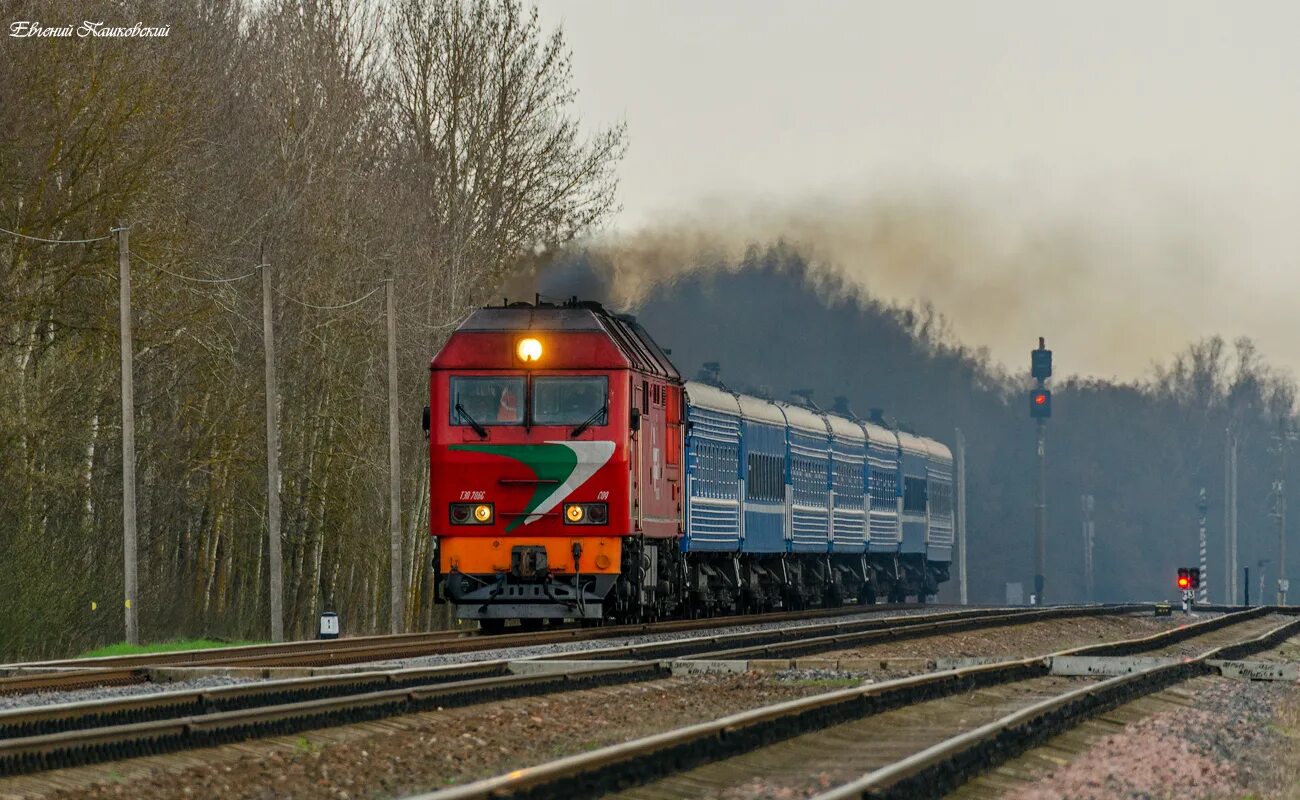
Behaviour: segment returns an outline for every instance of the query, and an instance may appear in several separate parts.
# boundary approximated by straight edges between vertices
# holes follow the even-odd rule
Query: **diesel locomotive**
[[[533,628],[548,620],[623,621],[860,603],[933,594],[947,577],[953,546],[952,458],[947,446],[873,420],[732,392],[716,381],[684,381],[666,353],[634,319],[576,299],[563,303],[512,303],[477,310],[460,325],[430,364],[429,436],[431,533],[435,538],[435,599],[456,604],[456,615],[494,631],[511,619]]]

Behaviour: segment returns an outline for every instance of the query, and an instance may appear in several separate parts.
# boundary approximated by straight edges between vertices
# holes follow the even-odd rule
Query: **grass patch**
[[[235,642],[206,639],[187,639],[136,645],[130,645],[126,643],[117,643],[92,650],[77,656],[77,658],[92,658],[143,654],[239,646],[260,643],[240,641]]]

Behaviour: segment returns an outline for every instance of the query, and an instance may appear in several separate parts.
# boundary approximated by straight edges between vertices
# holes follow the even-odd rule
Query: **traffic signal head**
[[[1200,583],[1200,568],[1188,568],[1188,575],[1190,583],[1190,588],[1194,590],[1199,589]]]
[[[1191,580],[1189,568],[1178,568],[1177,581],[1177,587],[1181,590],[1186,590],[1191,588]]]
[[[1037,389],[1032,389],[1030,393],[1030,412],[1031,418],[1050,418],[1051,414],[1051,390],[1039,388]]]
[[[1051,377],[1052,373],[1052,351],[1044,348],[1041,344],[1040,338],[1040,348],[1031,351],[1031,376],[1036,379],[1041,381]]]

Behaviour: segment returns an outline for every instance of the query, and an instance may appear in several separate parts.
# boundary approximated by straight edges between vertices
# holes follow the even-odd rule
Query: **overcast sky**
[[[819,219],[832,229],[819,251],[879,294],[901,300],[928,299],[949,317],[958,336],[1017,366],[1038,334],[1046,334],[1064,371],[1133,378],[1192,338],[1212,333],[1255,336],[1264,354],[1295,371],[1300,365],[1295,307],[1300,295],[1300,46],[1300,4],[1201,2],[778,2],[771,0],[617,2],[539,0],[544,24],[562,23],[573,50],[580,113],[595,124],[627,120],[631,147],[621,170],[621,213],[611,226],[616,234],[662,229],[716,217],[744,235],[816,240]],[[882,206],[893,232],[900,216],[908,219],[907,258],[862,252],[879,247]],[[872,236],[843,235],[875,226]]]

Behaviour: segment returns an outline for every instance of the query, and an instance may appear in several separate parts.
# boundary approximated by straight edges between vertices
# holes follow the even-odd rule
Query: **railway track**
[[[0,777],[159,752],[180,750],[452,706],[665,677],[671,670],[661,659],[687,654],[706,659],[742,653],[745,635],[755,652],[806,652],[810,644],[829,649],[866,637],[890,640],[1067,617],[1130,611],[1132,606],[1107,607],[1089,606],[1010,612],[999,609],[973,609],[920,616],[846,620],[777,631],[765,630],[646,643],[612,649],[625,660],[602,665],[594,659],[572,669],[541,674],[510,674],[507,661],[482,661],[448,666],[353,673],[116,698],[87,702],[0,711]],[[785,636],[784,646],[772,639]]]
[[[597,797],[619,792],[626,799],[708,796],[718,784],[745,795],[747,787],[734,784],[786,762],[806,775],[822,756],[840,746],[857,753],[870,749],[884,762],[869,772],[840,776],[841,787],[825,794],[824,800],[844,800],[851,797],[938,797],[971,775],[1102,709],[1210,670],[1206,659],[1244,656],[1300,633],[1300,619],[1278,624],[1268,616],[1273,609],[1261,608],[1237,612],[1146,637],[1072,649],[1046,656],[989,663],[836,691],[753,710],[570,757],[457,788],[422,796],[420,800],[472,800],[494,798]],[[1141,668],[1115,679],[1052,677],[1052,659],[1066,656],[1151,654],[1171,651],[1177,658],[1171,663]],[[1184,655],[1189,647],[1198,651],[1196,656]]]
[[[482,635],[475,631],[452,631],[359,637],[331,640],[268,644],[87,659],[70,659],[0,665],[0,695],[148,682],[148,667],[314,667],[337,666],[396,659],[642,635],[687,632],[702,629],[840,617],[857,618],[895,610],[920,608],[918,604],[869,605],[771,613],[588,628],[569,627],[543,631]]]

